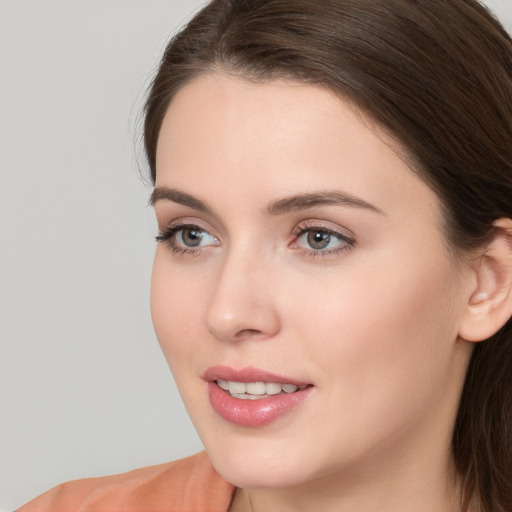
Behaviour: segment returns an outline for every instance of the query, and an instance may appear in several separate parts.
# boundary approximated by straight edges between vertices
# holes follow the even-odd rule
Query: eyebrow
[[[369,210],[384,215],[384,212],[375,206],[355,196],[339,191],[318,191],[318,192],[299,194],[274,200],[269,203],[264,209],[264,213],[273,216],[312,208],[320,206],[333,205],[355,207]],[[164,200],[168,200],[191,208],[201,212],[213,215],[213,210],[207,203],[189,194],[177,189],[173,189],[165,187],[156,187],[153,191],[150,198],[150,204],[154,206],[157,201]]]
[[[272,201],[265,209],[267,214],[272,215],[278,215],[286,213],[308,209],[319,206],[333,205],[354,207],[365,209],[384,215],[384,212],[375,206],[355,196],[339,191],[321,191],[310,193],[296,195]]]
[[[204,213],[213,214],[213,210],[208,205],[208,204],[198,199],[191,195],[177,189],[173,189],[166,187],[155,187],[150,197],[149,203],[153,206],[160,200],[168,200],[191,208]]]

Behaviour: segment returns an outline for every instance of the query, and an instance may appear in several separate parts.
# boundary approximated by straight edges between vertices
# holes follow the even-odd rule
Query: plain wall
[[[152,211],[147,206],[150,189],[140,181],[137,159],[137,120],[147,82],[171,33],[203,2],[189,0],[0,0],[0,512],[12,509],[63,480],[114,473],[179,458],[202,449],[183,407],[152,330],[149,308],[149,282],[155,230]],[[512,27],[512,0],[488,0],[510,31]]]
[[[64,480],[119,472],[171,460],[199,451],[202,447],[185,412],[153,332],[149,309],[149,283],[156,228],[148,202],[150,189],[141,182],[136,158],[137,122],[146,85],[171,34],[201,2],[197,1],[155,0],[5,0],[0,3],[0,467],[0,510],[10,510]]]

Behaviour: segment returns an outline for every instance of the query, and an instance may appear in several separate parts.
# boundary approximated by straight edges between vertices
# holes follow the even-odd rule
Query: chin
[[[282,488],[293,487],[314,478],[312,465],[307,462],[310,457],[298,450],[296,439],[291,443],[266,440],[259,438],[234,439],[235,435],[230,437],[227,441],[213,444],[206,442],[205,445],[213,465],[218,473],[227,481],[239,488],[251,489],[262,488]]]
[[[221,460],[212,460],[214,466],[218,473],[227,481],[237,487],[247,489],[254,489],[287,488],[296,486],[305,480],[307,480],[307,476],[302,474],[295,468],[284,467],[276,462],[276,465],[270,465],[265,462],[266,457],[258,458],[258,460],[250,460],[242,454],[234,456],[222,457]]]

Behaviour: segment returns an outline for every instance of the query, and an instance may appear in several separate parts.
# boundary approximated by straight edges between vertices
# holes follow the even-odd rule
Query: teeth
[[[246,387],[245,392],[251,395],[261,395],[266,393],[266,387],[265,383],[261,382],[255,382],[253,383],[248,383],[244,386]]]
[[[241,399],[256,400],[267,397],[268,396],[264,394],[260,395],[255,395],[244,393],[240,393],[242,394],[234,394],[232,395],[233,397]]]
[[[244,399],[251,399],[251,400],[264,398],[272,395],[276,395],[284,392],[289,394],[306,388],[306,385],[298,386],[291,384],[267,383],[261,382],[241,383],[243,382],[228,381],[221,379],[217,379],[217,384],[224,390],[228,391],[234,397]]]
[[[244,383],[238,382],[234,382],[230,381],[229,384],[229,392],[232,394],[237,394],[246,393],[246,384]]]
[[[280,384],[272,383],[267,383],[265,386],[266,390],[265,391],[267,395],[273,395],[281,393],[282,387]]]
[[[229,390],[229,382],[225,380],[219,379],[217,381],[218,386],[225,390]]]

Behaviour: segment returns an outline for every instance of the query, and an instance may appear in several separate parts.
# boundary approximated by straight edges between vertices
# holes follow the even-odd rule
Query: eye
[[[296,237],[291,246],[293,248],[297,248],[305,250],[312,254],[323,254],[336,253],[340,251],[348,249],[354,245],[355,241],[351,238],[337,231],[320,226],[303,226],[298,228],[297,232],[295,233]]]
[[[321,230],[312,230],[305,233],[299,239],[306,239],[301,242],[306,242],[309,247],[316,250],[324,250],[330,248],[334,245],[335,247],[340,240],[335,237],[328,232]]]
[[[205,229],[195,225],[181,225],[169,226],[155,238],[159,242],[166,242],[174,252],[181,253],[188,253],[195,252],[206,246],[220,245],[218,239],[209,233]]]
[[[208,245],[214,244],[217,240],[211,235],[204,230],[196,226],[189,226],[191,227],[186,227],[176,230],[174,234],[176,243],[188,248],[193,248]]]

